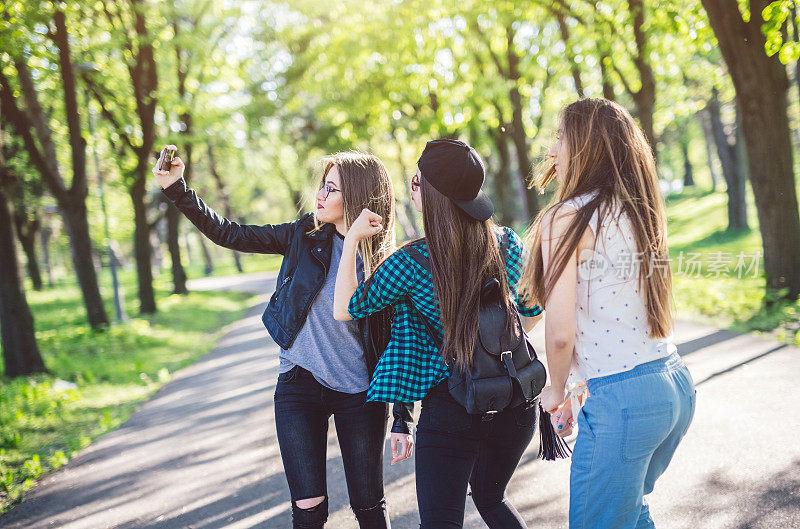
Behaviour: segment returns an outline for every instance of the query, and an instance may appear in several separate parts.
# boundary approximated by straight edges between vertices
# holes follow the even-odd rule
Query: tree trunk
[[[584,97],[584,89],[578,64],[575,60],[575,55],[570,47],[569,36],[569,30],[567,26],[565,17],[563,13],[559,8],[555,11],[562,40],[565,46],[566,59],[570,66],[570,70],[577,95],[580,99]]]
[[[513,201],[512,199],[513,187],[511,183],[511,156],[506,135],[501,124],[499,128],[488,131],[494,142],[499,160],[499,166],[495,172],[495,194],[497,197],[500,221],[504,226],[510,226],[514,224],[515,220]]]
[[[686,187],[695,185],[693,174],[693,169],[689,155],[689,140],[685,130],[681,132],[680,146],[684,164],[684,186]]]
[[[108,324],[103,301],[100,296],[91,238],[90,239],[87,215],[84,203],[80,201],[76,203],[65,204],[69,209],[62,209],[62,217],[64,221],[64,226],[69,236],[72,261],[85,302],[89,321],[93,328]]]
[[[181,213],[170,201],[167,201],[167,209],[165,213],[166,221],[166,241],[171,260],[171,270],[173,281],[173,293],[183,295],[188,294],[187,281],[187,276],[182,263],[181,250],[179,242]],[[192,174],[192,152],[190,144],[186,143],[182,146],[184,151],[182,157],[185,166],[184,173],[184,179],[189,182]]]
[[[518,68],[519,58],[513,50],[514,32],[513,28],[509,25],[507,33],[508,76],[512,84],[509,94],[509,98],[512,106],[512,122],[510,126],[510,135],[515,146],[518,175],[519,180],[524,184],[526,198],[527,216],[526,223],[537,216],[539,210],[537,190],[529,187],[529,174],[531,170],[531,163],[529,154],[527,137],[524,125],[523,110],[524,106],[518,86],[520,75]]]
[[[790,18],[793,30],[793,40],[796,42],[800,41],[800,28],[798,28],[797,19],[797,13],[796,4],[792,3],[790,5]],[[798,95],[800,98],[800,60],[796,60],[794,66],[795,87],[798,91]],[[800,131],[795,131],[800,135]]]
[[[733,139],[735,145],[731,145],[722,121],[717,88],[712,88],[712,96],[707,105],[710,125],[720,161],[724,178],[726,182],[728,199],[728,229],[748,229],[746,205],[746,185],[744,176],[740,170],[741,165],[739,159],[735,135]]]
[[[22,286],[14,238],[13,227],[11,198],[6,188],[9,184],[7,175],[0,173],[0,341],[2,348],[5,376],[12,377],[47,372],[37,345],[32,315]]]
[[[616,101],[616,94],[608,70],[606,63],[609,55],[602,54],[599,60],[600,69],[601,73],[603,97],[611,101]]]
[[[748,161],[750,179],[754,194],[763,242],[765,275],[769,289],[787,289],[786,298],[794,300],[800,296],[800,222],[793,169],[791,138],[786,107],[786,97],[789,84],[785,68],[776,56],[768,57],[764,51],[765,39],[761,31],[763,21],[762,12],[770,0],[750,0],[750,20],[744,23],[736,0],[702,0],[733,81],[741,114],[742,128]]]
[[[405,236],[407,240],[419,238],[420,228],[417,219],[417,213],[410,197],[408,180],[405,185],[403,198],[396,198],[396,210],[403,226]],[[392,129],[392,138],[397,148],[397,161],[400,168],[401,174],[404,178],[410,178],[411,172],[406,166],[403,154],[403,147],[402,142],[398,141],[396,135],[396,130]],[[414,166],[414,173],[416,173],[416,163]]]
[[[43,287],[40,269],[36,253],[36,241],[39,231],[40,223],[38,219],[30,220],[19,214],[15,211],[14,219],[16,228],[16,233],[26,257],[26,267],[33,286],[34,290],[41,291]]]
[[[157,309],[153,285],[153,275],[151,262],[152,256],[152,248],[150,242],[150,227],[147,216],[147,208],[145,202],[145,183],[143,179],[137,179],[135,183],[131,186],[129,191],[134,211],[134,249],[137,271],[137,279],[141,313],[155,313]]]
[[[171,260],[171,269],[173,281],[173,293],[184,295],[189,293],[186,285],[187,277],[181,259],[181,251],[179,241],[179,222],[182,215],[173,204],[167,204],[167,210],[165,213],[167,229],[167,244]]]
[[[49,245],[52,234],[52,229],[46,226],[41,229],[40,241],[42,249],[43,261],[47,275],[48,287],[52,288],[54,286],[54,282],[52,262],[50,255],[50,247]]]
[[[648,37],[645,28],[645,8],[642,0],[628,0],[629,11],[633,19],[633,29],[637,52],[632,59],[640,76],[641,88],[632,94],[641,126],[645,136],[649,142],[655,157],[657,150],[653,122],[653,115],[655,107],[656,89],[655,77],[650,63]]]
[[[711,180],[712,192],[716,191],[718,177],[715,165],[713,162],[714,158],[713,152],[716,147],[711,126],[709,113],[705,110],[698,113],[697,116],[701,125],[704,137],[704,142],[706,151],[708,167]]]
[[[212,275],[214,268],[213,259],[209,249],[204,235],[198,233],[198,239],[199,243],[202,253],[205,265],[204,272],[206,276]]]

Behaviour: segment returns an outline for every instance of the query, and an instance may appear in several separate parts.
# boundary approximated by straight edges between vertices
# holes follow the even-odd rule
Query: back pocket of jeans
[[[630,462],[640,460],[651,455],[664,440],[671,430],[673,423],[673,410],[672,403],[667,402],[644,407],[628,408],[623,409],[623,460]]]

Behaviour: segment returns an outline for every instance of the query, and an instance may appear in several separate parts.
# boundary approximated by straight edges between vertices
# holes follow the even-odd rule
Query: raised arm
[[[358,280],[356,270],[356,263],[358,244],[364,238],[377,234],[383,229],[383,220],[381,216],[365,208],[347,231],[335,283],[333,311],[334,319],[341,321],[348,321],[352,319],[348,309],[351,298],[358,288]]]
[[[183,214],[207,237],[216,244],[226,248],[242,252],[273,254],[284,254],[297,226],[297,222],[274,225],[241,225],[222,216],[206,205],[197,195],[195,191],[188,187],[182,177],[184,165],[180,158],[175,157],[170,171],[160,171],[157,164],[152,170],[164,193]]]

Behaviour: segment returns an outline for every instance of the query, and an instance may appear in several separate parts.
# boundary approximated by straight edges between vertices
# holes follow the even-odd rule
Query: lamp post
[[[127,321],[128,317],[124,305],[124,294],[118,279],[117,270],[117,261],[111,244],[112,240],[110,236],[109,223],[104,191],[104,179],[99,160],[96,144],[94,144],[92,150],[98,181],[98,195],[100,200],[104,224],[105,246],[111,275],[116,321],[121,322]],[[94,119],[90,107],[90,95],[87,87],[85,94],[88,126],[90,137],[94,138]],[[79,63],[72,66],[76,72],[84,74],[98,72],[97,68],[91,63]]]

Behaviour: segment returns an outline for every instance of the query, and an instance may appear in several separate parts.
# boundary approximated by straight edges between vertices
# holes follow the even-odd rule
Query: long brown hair
[[[482,287],[490,279],[497,278],[501,285],[501,291],[507,294],[509,290],[505,264],[501,256],[494,225],[491,220],[478,221],[468,215],[433,187],[423,176],[420,180],[421,188],[423,226],[431,263],[434,289],[439,303],[444,336],[443,348],[440,352],[445,361],[462,369],[471,365],[473,352],[478,334],[478,312]],[[508,316],[508,323],[512,323],[508,295],[503,295],[502,301]]]
[[[340,176],[344,218],[345,225],[348,230],[365,207],[383,217],[385,229],[373,236],[364,239],[358,244],[366,277],[370,276],[381,261],[390,255],[395,248],[395,239],[394,226],[395,218],[393,185],[388,170],[377,156],[355,151],[337,153],[326,157],[322,160],[323,170],[320,187],[324,184],[331,169],[336,165]],[[315,219],[315,230],[320,229],[320,223]]]
[[[595,211],[601,220],[612,212],[616,202],[631,223],[638,252],[642,259],[638,278],[648,315],[649,337],[666,337],[672,330],[674,320],[671,287],[672,279],[669,267],[652,272],[649,266],[655,262],[668,262],[667,225],[665,206],[659,192],[657,171],[651,147],[630,114],[620,104],[604,99],[581,99],[567,106],[562,113],[560,133],[567,149],[569,161],[561,183],[551,204],[536,217],[527,235],[527,243],[531,250],[520,285],[522,295],[546,308],[546,302],[554,286],[577,247]],[[545,216],[557,217],[564,201],[592,192],[597,194],[578,210],[554,252],[546,276],[543,269],[542,242],[542,221]],[[556,175],[555,167],[551,166],[533,183],[542,191]]]

